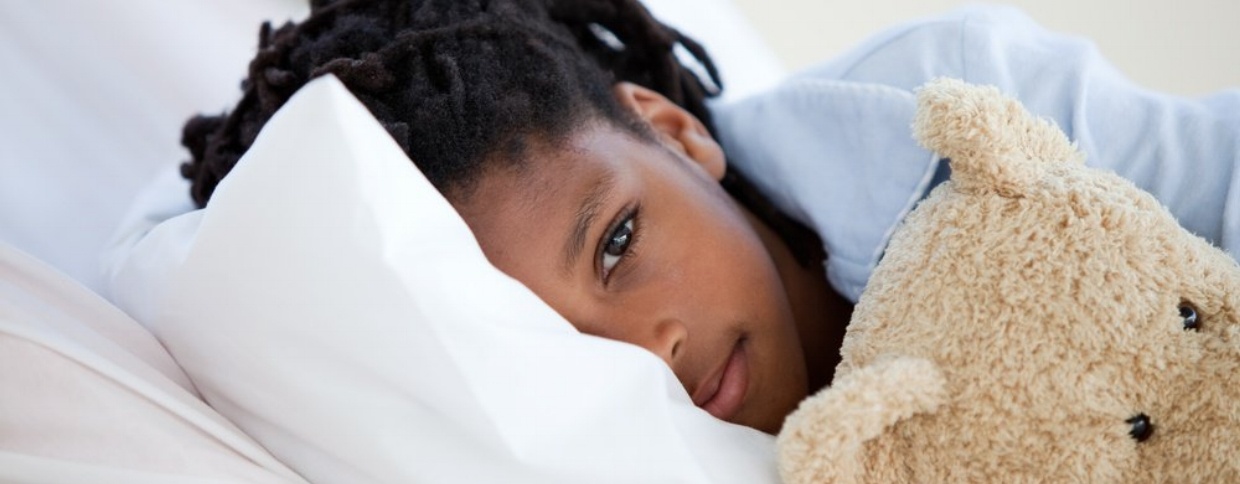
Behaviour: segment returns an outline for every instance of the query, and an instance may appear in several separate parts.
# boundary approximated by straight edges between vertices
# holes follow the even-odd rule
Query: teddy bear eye
[[[1183,321],[1183,326],[1185,330],[1199,330],[1199,316],[1196,308],[1190,303],[1181,303],[1178,308]]]
[[[1154,427],[1149,418],[1146,414],[1141,413],[1126,420],[1131,427],[1129,435],[1139,443],[1147,440],[1154,432]]]

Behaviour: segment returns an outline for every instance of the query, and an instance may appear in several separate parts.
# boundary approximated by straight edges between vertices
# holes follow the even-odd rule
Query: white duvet
[[[225,418],[202,402],[190,381],[166,351],[142,326],[84,287],[33,258],[0,243],[0,379],[0,482],[169,483],[245,482],[268,483],[305,482]]]

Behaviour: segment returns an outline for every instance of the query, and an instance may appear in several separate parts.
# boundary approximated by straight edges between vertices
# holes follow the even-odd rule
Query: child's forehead
[[[641,169],[646,163],[668,163],[668,151],[655,142],[638,137],[620,128],[597,126],[581,129],[555,144],[539,141],[529,142],[522,158],[494,164],[483,171],[473,184],[467,199],[461,201],[472,210],[497,210],[518,209],[536,212],[549,210],[553,207],[568,204],[579,206],[619,186],[632,186],[637,178],[662,175],[662,171]]]
[[[501,186],[507,189],[518,189],[536,194],[553,194],[563,191],[565,187],[591,182],[632,162],[635,155],[649,150],[644,141],[622,130],[606,126],[592,126],[583,127],[553,142],[539,137],[527,138],[519,155],[501,160],[490,160],[489,166],[483,169],[479,178],[484,185]]]

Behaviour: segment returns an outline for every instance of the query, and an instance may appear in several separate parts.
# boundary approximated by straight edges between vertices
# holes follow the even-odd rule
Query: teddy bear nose
[[[1183,326],[1185,330],[1199,330],[1199,317],[1196,308],[1190,303],[1185,302],[1180,304],[1179,309],[1180,314],[1183,320]]]
[[[1147,414],[1141,413],[1125,421],[1132,426],[1129,435],[1138,442],[1143,442],[1150,438],[1154,432],[1154,427]]]

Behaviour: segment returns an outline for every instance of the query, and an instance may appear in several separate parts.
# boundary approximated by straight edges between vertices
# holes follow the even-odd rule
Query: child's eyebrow
[[[611,173],[604,173],[591,185],[576,214],[575,221],[563,249],[564,257],[562,271],[569,273],[583,250],[587,233],[597,220],[608,197],[613,190],[615,183],[615,176]]]

